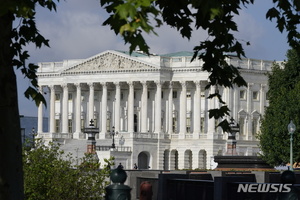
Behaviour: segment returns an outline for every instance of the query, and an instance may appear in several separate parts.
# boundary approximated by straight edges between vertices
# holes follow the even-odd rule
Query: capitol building
[[[56,141],[62,144],[61,148],[67,152],[71,152],[74,157],[82,157],[87,150],[87,135],[84,131],[92,119],[98,131],[96,135],[96,151],[101,163],[106,158],[114,155],[116,165],[122,163],[125,169],[132,169],[135,162],[140,169],[163,169],[167,170],[182,169],[210,169],[215,168],[214,155],[226,155],[228,134],[216,125],[224,119],[209,118],[208,110],[216,108],[221,106],[217,99],[206,98],[217,89],[230,109],[230,116],[239,123],[240,129],[236,136],[237,144],[236,151],[238,155],[252,156],[259,152],[258,143],[256,136],[259,131],[260,120],[268,103],[267,97],[268,83],[267,72],[271,71],[273,62],[269,61],[250,59],[239,59],[233,56],[228,58],[227,62],[240,68],[240,72],[247,83],[247,87],[219,88],[212,87],[205,91],[209,73],[202,70],[203,62],[199,60],[191,61],[193,52],[180,52],[161,55],[147,55],[142,52],[137,51],[130,54],[125,51],[114,51],[108,50],[86,59],[66,60],[59,62],[47,62],[39,63],[38,76],[38,83],[43,91],[49,94],[47,109],[49,124],[49,130],[43,131],[43,118],[46,112],[42,103],[38,109],[38,136],[47,142]],[[116,145],[112,149],[112,143]]]

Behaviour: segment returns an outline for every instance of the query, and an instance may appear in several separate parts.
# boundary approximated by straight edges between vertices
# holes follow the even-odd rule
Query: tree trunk
[[[0,16],[0,200],[4,199],[7,200],[19,200],[24,198],[23,185],[22,153],[20,122],[18,106],[16,76],[14,72],[13,63],[13,51],[11,47],[12,40],[11,40],[13,17],[12,13],[7,13],[4,15]]]

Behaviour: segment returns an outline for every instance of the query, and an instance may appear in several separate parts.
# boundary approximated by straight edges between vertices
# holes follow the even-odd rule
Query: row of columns
[[[195,87],[195,97],[193,113],[193,138],[199,138],[201,122],[201,81],[194,81]],[[185,81],[180,82],[182,90],[180,94],[180,104],[179,117],[180,125],[179,138],[185,138],[187,120],[186,122],[187,106],[187,82]],[[155,111],[154,133],[161,133],[161,117],[162,113],[161,109],[162,101],[162,86],[165,82],[159,81],[156,82],[156,94],[154,107]],[[148,82],[142,80],[141,113],[141,132],[147,132]],[[81,131],[81,83],[75,83],[76,89],[75,121],[75,129],[74,138],[78,138]],[[127,129],[129,133],[134,133],[134,82],[127,82],[129,87],[128,104],[128,125]],[[100,83],[102,87],[101,114],[101,132],[103,136],[105,135],[107,123],[107,96],[107,82],[103,83]],[[63,90],[62,109],[62,133],[68,133],[68,85],[66,84],[61,86]],[[121,89],[120,82],[114,82],[116,90],[114,117],[114,121],[115,131],[120,131],[120,119]],[[172,135],[173,131],[173,82],[169,83],[168,105],[166,109],[168,110],[167,132]],[[229,90],[224,95],[229,107],[234,113],[234,118],[237,119],[237,110],[239,90],[235,89],[233,90]],[[49,133],[55,133],[55,89],[54,85],[50,85],[50,114]],[[89,89],[89,96],[88,119],[94,119],[94,95],[95,83],[88,83]],[[38,132],[42,134],[42,105],[39,106],[38,113]],[[214,133],[215,129],[215,121],[213,118],[208,121],[207,133]],[[251,84],[248,88],[247,109],[249,113],[251,110]],[[261,99],[260,106],[262,112],[265,105],[263,98],[265,98],[264,86],[260,91]],[[216,100],[207,100],[210,101],[206,106],[205,110],[215,108],[217,104]],[[216,88],[211,86],[210,93],[215,93]],[[233,92],[233,100],[231,99]]]

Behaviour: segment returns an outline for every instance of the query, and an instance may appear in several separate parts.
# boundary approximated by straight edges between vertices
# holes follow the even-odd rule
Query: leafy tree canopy
[[[183,37],[190,39],[193,28],[196,30],[201,29],[206,30],[209,37],[204,41],[199,41],[200,45],[195,45],[193,59],[198,58],[204,60],[203,70],[209,72],[209,82],[206,89],[213,85],[218,86],[232,87],[233,85],[242,86],[246,86],[246,82],[241,76],[237,68],[227,63],[226,58],[233,54],[240,58],[245,56],[244,50],[241,43],[235,38],[234,33],[238,31],[238,27],[234,20],[234,15],[239,15],[240,10],[250,4],[254,4],[254,0],[233,0],[229,2],[222,0],[199,0],[195,1],[181,0],[175,2],[171,0],[100,0],[102,6],[111,14],[103,24],[110,26],[115,33],[121,35],[126,43],[130,43],[130,53],[137,48],[149,54],[149,47],[142,34],[156,34],[155,28],[160,26],[164,23],[178,30]],[[300,43],[299,45],[300,34],[298,33],[297,26],[300,20],[300,4],[298,1],[278,0],[273,0],[274,6],[266,14],[266,18],[270,20],[276,20],[279,32],[288,31],[288,42],[290,46],[300,52]],[[210,117],[221,118],[229,114],[229,110],[216,89],[216,93],[210,94],[209,98],[218,98],[220,103],[224,105],[219,108],[210,111]],[[223,129],[228,129],[228,123],[223,123]]]
[[[110,167],[105,167],[100,170],[99,168],[100,164],[97,160],[93,159],[93,154],[87,154],[80,162],[80,166],[73,165],[74,159],[71,154],[65,155],[63,151],[60,150],[57,144],[52,143],[48,146],[45,146],[39,139],[33,149],[24,149],[23,154],[24,183],[25,199],[34,200],[39,199],[52,200],[87,199],[104,199],[105,187],[109,185],[109,181]],[[112,165],[112,159],[109,159],[104,166]]]
[[[266,109],[265,115],[261,122],[261,132],[258,136],[260,143],[260,147],[262,151],[262,156],[266,161],[272,165],[277,166],[281,164],[285,164],[289,162],[290,154],[290,136],[287,127],[291,120],[296,124],[296,130],[293,136],[293,140],[294,158],[296,162],[300,162],[300,114],[300,106],[299,102],[300,96],[300,74],[299,70],[300,66],[300,58],[296,51],[297,50],[289,50],[287,54],[288,61],[283,66],[275,65],[271,73],[268,75],[269,79],[269,90],[268,95],[269,101],[269,105]]]

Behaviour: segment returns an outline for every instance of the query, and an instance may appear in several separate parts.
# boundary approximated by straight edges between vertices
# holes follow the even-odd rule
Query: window
[[[68,132],[71,133],[73,132],[72,127],[72,119],[69,119],[68,122]]]
[[[176,99],[177,97],[177,91],[173,91],[173,98]]]
[[[165,92],[161,91],[161,99],[165,98],[164,97],[164,93]]]
[[[205,98],[205,92],[203,91],[201,91],[201,98]]]
[[[173,133],[176,133],[177,129],[177,121],[176,117],[173,117],[172,129]]]
[[[239,121],[240,132],[239,133],[240,135],[244,135],[245,134],[244,131],[244,118],[240,118]]]
[[[187,133],[191,133],[191,120],[189,116],[186,120],[186,129]]]
[[[252,122],[252,134],[255,135],[257,134],[258,126],[258,119],[256,118],[254,118]]]
[[[203,133],[204,131],[204,117],[201,117],[200,131]]]
[[[55,94],[55,100],[58,101],[60,100],[60,94]]]
[[[253,95],[253,100],[258,100],[259,98],[258,91],[254,91],[252,95]]]
[[[191,92],[189,91],[187,91],[186,97],[189,98],[191,98]]]
[[[109,117],[107,120],[106,129],[106,131],[108,132],[112,131],[110,129],[110,123],[111,121]]]
[[[72,93],[69,93],[68,96],[68,100],[72,100]]]
[[[134,99],[136,99],[136,92],[134,90]]]
[[[244,90],[240,90],[240,99],[246,99],[246,91]]]
[[[124,96],[123,92],[121,92],[121,100],[123,100]]]
[[[150,99],[150,91],[148,91],[147,94],[147,98]]]
[[[55,132],[58,133],[60,132],[60,121],[61,120],[57,119],[55,121]]]
[[[83,119],[81,119],[81,131],[84,132],[85,124],[85,120]]]

